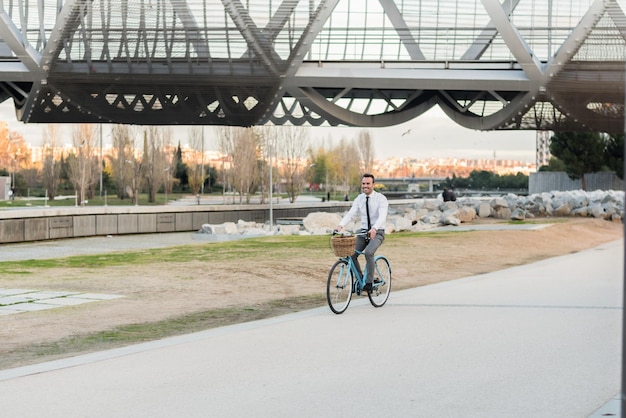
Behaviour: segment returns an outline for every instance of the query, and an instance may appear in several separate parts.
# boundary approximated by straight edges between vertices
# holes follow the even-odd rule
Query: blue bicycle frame
[[[363,270],[363,274],[360,274],[351,256],[347,256],[339,258],[348,262],[346,271],[346,266],[341,267],[342,271],[340,273],[341,281],[345,280],[343,283],[347,285],[349,278],[348,274],[351,273],[354,278],[352,282],[352,293],[357,293],[355,294],[360,295],[366,283],[367,271],[367,265]],[[374,259],[376,267],[376,260],[385,256],[377,255]],[[356,254],[361,255],[363,254],[363,251],[355,250]],[[376,284],[373,285],[375,288]]]

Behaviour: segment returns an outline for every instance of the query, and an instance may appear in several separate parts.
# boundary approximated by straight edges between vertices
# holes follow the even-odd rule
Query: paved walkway
[[[35,259],[47,259],[78,255],[100,254],[110,252],[139,249],[159,248],[205,242],[238,239],[238,236],[202,234],[195,232],[179,232],[175,233],[138,234],[128,235],[98,236],[91,237],[43,241],[14,244],[0,244],[0,262]]]
[[[33,289],[8,289],[0,288],[0,316],[19,313],[45,310],[67,306],[72,306],[92,302],[115,299],[123,296],[117,295],[88,293],[55,291],[41,291]]]
[[[392,293],[387,306],[377,310],[364,299],[355,300],[344,315],[334,315],[325,307],[266,320],[247,323],[21,368],[0,371],[0,403],[3,416],[14,417],[208,417],[464,417],[595,417],[618,414],[621,366],[621,329],[623,282],[623,243],[618,241],[587,251],[493,273]]]

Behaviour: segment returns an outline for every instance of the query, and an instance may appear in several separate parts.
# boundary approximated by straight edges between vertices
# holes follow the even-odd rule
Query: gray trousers
[[[367,277],[366,280],[367,283],[373,283],[373,275],[375,270],[374,259],[375,252],[382,244],[385,238],[384,230],[378,230],[375,237],[368,242],[365,235],[360,235],[368,232],[364,230],[360,230],[356,238],[355,250],[362,251],[365,256],[366,262]],[[358,259],[358,254],[355,252],[351,257],[357,269],[362,275],[362,271]]]

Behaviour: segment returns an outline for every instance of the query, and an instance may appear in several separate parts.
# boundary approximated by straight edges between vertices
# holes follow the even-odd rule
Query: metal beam
[[[543,79],[542,65],[534,54],[517,29],[510,20],[502,6],[498,0],[481,0],[486,10],[511,52],[530,79],[539,81]]]
[[[419,46],[412,35],[411,31],[399,10],[394,0],[379,0],[387,16],[391,22],[402,43],[403,44],[412,60],[426,60]]]
[[[3,8],[0,12],[0,36],[26,68],[32,73],[31,77],[34,80],[42,77],[42,71],[40,67],[41,56],[28,42],[27,40],[13,22]]]
[[[595,0],[578,24],[558,50],[555,56],[549,62],[545,72],[545,79],[546,81],[555,76],[560,72],[565,64],[569,62],[584,42],[604,13],[605,13],[607,0]]]
[[[374,68],[356,63],[352,63],[340,67],[330,66],[320,67],[314,64],[305,63],[299,68],[294,77],[285,80],[283,85],[287,88],[292,86],[305,87],[340,87],[385,89],[405,89],[409,86],[413,89],[446,90],[492,90],[529,91],[537,89],[539,85],[536,81],[528,79],[525,72],[521,69],[515,70],[443,70]]]
[[[478,36],[474,42],[462,56],[460,60],[476,60],[480,59],[496,37],[498,32],[494,26],[493,20],[491,20],[485,27],[481,33]],[[505,0],[502,7],[509,10],[515,10],[521,0]]]
[[[281,72],[279,63],[276,60],[276,54],[272,46],[272,42],[256,25],[245,8],[239,0],[222,0],[225,9],[238,29],[252,51],[254,51],[255,57],[259,59],[265,66],[270,71],[278,76]]]

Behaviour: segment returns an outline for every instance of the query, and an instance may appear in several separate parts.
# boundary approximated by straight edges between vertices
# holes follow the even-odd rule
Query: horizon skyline
[[[342,139],[355,139],[360,131],[365,130],[370,132],[375,152],[375,159],[382,160],[393,158],[410,158],[419,159],[442,158],[493,159],[510,160],[536,164],[536,131],[476,131],[462,127],[447,117],[436,105],[423,115],[401,124],[387,127],[375,128],[336,126],[308,127],[311,140],[316,146],[322,146],[330,138],[333,143]],[[22,134],[26,142],[32,146],[41,146],[45,124],[26,124],[18,121],[15,115],[12,99],[0,103],[0,119],[6,122],[10,130]],[[172,129],[175,142],[185,143],[190,126],[186,125],[167,125]],[[219,150],[213,138],[209,135],[206,145],[207,149]],[[69,128],[73,124],[61,124]],[[209,129],[215,127],[208,124]],[[103,144],[111,144],[105,140]],[[183,128],[182,133],[178,128]]]

